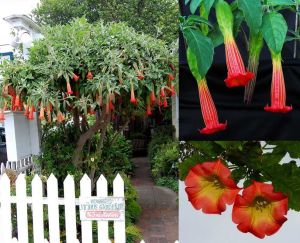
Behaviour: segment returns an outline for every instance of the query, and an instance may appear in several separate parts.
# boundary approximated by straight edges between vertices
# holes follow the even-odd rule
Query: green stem
[[[259,63],[259,59],[260,55],[263,45],[263,38],[262,33],[259,32],[258,34],[254,34],[250,33],[249,48],[249,53],[248,70],[253,73],[255,75],[253,79],[246,85],[244,95],[244,102],[248,104],[251,102],[253,95],[256,83],[256,80]]]

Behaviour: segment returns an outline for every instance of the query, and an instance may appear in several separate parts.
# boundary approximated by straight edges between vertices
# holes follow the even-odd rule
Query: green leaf
[[[191,15],[188,17],[186,22],[189,24],[205,24],[211,27],[211,28],[215,28],[214,27],[210,21],[200,16],[196,15]]]
[[[192,0],[185,0],[185,5],[186,5]]]
[[[263,172],[263,174],[267,176],[271,180],[273,185],[276,192],[281,192],[285,193],[288,197],[289,201],[289,208],[298,211],[300,211],[300,167],[297,166],[295,162],[289,162],[291,163],[280,165],[279,164],[272,166],[274,167],[269,167],[267,171]]]
[[[201,11],[205,11],[206,15],[208,16],[212,7],[215,2],[215,0],[203,0],[202,7],[203,5],[203,10]]]
[[[242,10],[246,20],[247,24],[248,25],[251,32],[258,33],[260,29],[262,23],[263,11],[262,7],[261,2],[260,0],[250,0],[252,1],[246,0],[238,0],[238,8]]]
[[[240,27],[245,18],[242,11],[238,9],[233,12],[234,16],[234,21],[233,32],[235,36],[237,36],[240,30]]]
[[[291,0],[267,0],[267,5],[272,6],[278,6],[276,5],[287,6],[287,5],[290,6],[295,5],[295,2]]]
[[[208,37],[210,37],[213,42],[213,44],[215,48],[224,43],[224,39],[222,34],[218,26],[215,26],[213,30],[209,32]]]
[[[192,0],[190,4],[190,10],[193,15],[199,7],[200,5],[203,0]]]
[[[187,58],[189,67],[191,72],[197,81],[200,81],[202,78],[198,71],[197,60],[196,56],[194,54],[188,46],[187,51]]]
[[[263,17],[262,31],[264,39],[266,42],[270,50],[276,54],[280,53],[283,47],[288,29],[287,24],[283,16],[279,13],[274,12],[270,12]]]
[[[204,78],[212,64],[213,60],[214,51],[214,47],[212,41],[209,37],[204,36],[201,32],[193,29],[188,28],[183,30],[183,33],[189,47],[192,52],[196,57],[197,63],[197,67],[199,75],[203,78]]]

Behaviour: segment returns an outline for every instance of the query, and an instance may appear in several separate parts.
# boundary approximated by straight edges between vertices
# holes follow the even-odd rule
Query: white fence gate
[[[17,161],[13,161],[1,162],[0,171],[1,176],[5,171],[6,169],[10,169],[18,172],[19,173],[23,173],[27,171],[29,169],[33,167],[33,159],[30,155],[30,157],[28,157],[21,159]]]

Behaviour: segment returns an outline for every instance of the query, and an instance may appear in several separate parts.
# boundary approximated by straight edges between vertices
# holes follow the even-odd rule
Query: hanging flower
[[[231,11],[230,5],[226,2],[222,0],[217,2],[216,9],[217,20],[224,38],[225,50],[227,68],[228,72],[228,76],[225,80],[227,87],[232,88],[230,87],[244,86],[254,78],[254,73],[246,71],[246,69],[233,35],[233,15]]]
[[[172,82],[175,78],[173,74],[169,73],[168,76],[169,83],[170,82]]]
[[[292,110],[292,106],[286,106],[286,94],[284,77],[282,68],[281,55],[280,53],[276,55],[276,54],[272,53],[273,74],[272,75],[271,96],[271,106],[266,105],[268,106],[265,107],[265,111],[286,113]]]
[[[114,104],[113,103],[111,99],[109,103],[109,108],[110,110],[114,110],[115,108]]]
[[[282,225],[287,219],[285,216],[288,210],[288,199],[283,193],[279,192],[274,192],[273,185],[254,181],[252,185],[243,190],[242,196],[240,195],[237,196],[233,207],[232,218],[234,223],[238,224],[237,228],[242,232],[246,233],[249,232],[253,234],[259,238],[263,238],[267,235],[269,236],[275,233],[279,230]]]
[[[160,90],[160,94],[161,98],[165,98],[166,96],[164,89],[165,88],[161,88]]]
[[[47,109],[47,119],[50,124],[51,122],[52,119],[51,118],[51,113],[53,108],[51,103],[49,102]]]
[[[151,116],[152,115],[151,100],[151,94],[150,97],[147,98],[147,109],[146,110],[147,116]]]
[[[21,110],[21,104],[20,95],[16,95],[15,100],[15,101],[14,105],[15,109]]]
[[[73,94],[73,92],[71,88],[71,86],[68,80],[67,81],[67,92],[69,95]]]
[[[225,124],[219,123],[219,121],[217,111],[207,85],[206,79],[202,79],[202,80],[198,82],[199,97],[200,101],[201,110],[205,126],[206,127],[198,131],[202,134],[212,134],[226,129],[227,123],[227,121]]]
[[[0,109],[0,122],[3,122],[5,120],[4,109]]]
[[[174,65],[171,63],[170,62],[169,66],[173,72],[174,71],[176,70]]]
[[[73,75],[73,81],[77,82],[78,81],[80,77],[78,75],[74,74]]]
[[[155,103],[156,99],[154,90],[152,90],[150,94],[150,101],[152,105]]]
[[[24,115],[25,116],[28,118],[29,114],[29,105],[23,105],[25,106],[25,110]]]
[[[137,103],[137,101],[135,97],[134,88],[132,83],[131,85],[131,96],[130,101],[131,103],[136,105]]]
[[[34,106],[29,106],[29,110],[28,119],[30,120],[34,120]]]
[[[89,71],[86,76],[86,79],[89,80],[93,79],[93,75],[92,72]]]
[[[43,105],[41,104],[40,108],[39,119],[41,120],[45,120],[45,116],[44,113],[45,111]]]
[[[212,162],[205,162],[201,164],[194,166],[189,172],[185,180],[186,189],[185,190],[188,196],[189,201],[191,202],[194,208],[198,210],[202,209],[203,213],[210,214],[220,214],[226,210],[226,204],[231,205],[234,201],[236,196],[240,190],[237,186],[235,182],[231,178],[231,172],[219,159]]]
[[[168,106],[168,102],[166,98],[165,97],[163,104],[164,108],[167,108]]]
[[[64,115],[63,114],[60,110],[58,110],[57,115],[57,119],[58,123],[60,123],[64,121],[65,119]]]

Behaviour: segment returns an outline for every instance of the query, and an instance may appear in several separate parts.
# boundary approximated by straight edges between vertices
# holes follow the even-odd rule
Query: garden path
[[[175,240],[178,240],[178,195],[169,189],[164,187],[155,186],[151,177],[150,164],[147,157],[138,157],[133,159],[133,161],[136,167],[135,171],[135,175],[132,179],[133,184],[137,190],[139,198],[138,201],[142,208],[142,213],[138,225],[142,231],[143,239],[148,243],[174,243]]]

